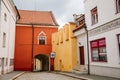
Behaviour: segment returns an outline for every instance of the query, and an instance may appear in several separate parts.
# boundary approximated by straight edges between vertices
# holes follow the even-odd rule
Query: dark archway
[[[34,71],[49,71],[49,56],[44,54],[39,54],[35,56],[34,59]]]

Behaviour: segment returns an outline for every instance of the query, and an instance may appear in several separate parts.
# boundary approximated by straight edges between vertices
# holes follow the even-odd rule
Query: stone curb
[[[26,72],[22,72],[14,76],[10,79],[8,80],[14,80],[18,77],[24,74]]]
[[[67,76],[78,79],[83,80],[94,80],[92,79],[87,78],[74,75],[67,73],[55,72],[52,73],[59,74]]]

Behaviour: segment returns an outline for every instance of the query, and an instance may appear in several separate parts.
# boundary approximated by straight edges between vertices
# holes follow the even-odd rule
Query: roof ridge
[[[35,12],[52,12],[50,11],[46,11],[34,10],[26,10],[18,9],[18,11],[24,11]]]
[[[55,17],[52,11],[50,11],[51,17],[54,22],[55,25],[58,25],[58,23],[55,18]]]

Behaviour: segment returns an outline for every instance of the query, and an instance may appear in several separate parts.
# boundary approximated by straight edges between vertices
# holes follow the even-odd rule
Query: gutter
[[[20,15],[18,10],[16,6],[14,6],[18,15],[18,19],[20,19]]]
[[[34,64],[34,28],[33,24],[31,24],[32,26],[32,58],[31,71],[35,70],[34,69],[34,66],[33,68]]]
[[[90,75],[90,62],[89,58],[90,60],[89,55],[89,40],[87,27],[85,25],[85,29],[87,34],[87,49],[88,53],[87,51],[88,55],[88,75]]]

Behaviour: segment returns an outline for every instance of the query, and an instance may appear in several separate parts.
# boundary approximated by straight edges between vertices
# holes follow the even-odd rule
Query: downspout
[[[87,48],[88,60],[88,75],[90,75],[90,62],[89,58],[90,60],[89,55],[89,40],[87,27],[85,25],[85,29],[87,34]]]
[[[34,69],[34,28],[33,24],[31,24],[32,26],[32,60],[31,69],[32,67],[31,71],[35,70]]]

